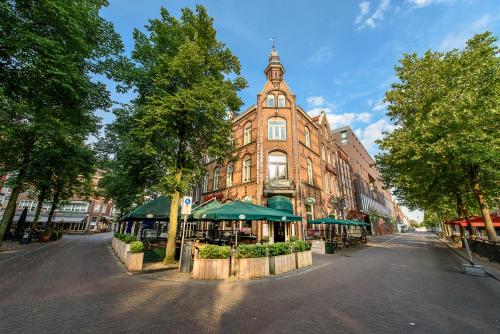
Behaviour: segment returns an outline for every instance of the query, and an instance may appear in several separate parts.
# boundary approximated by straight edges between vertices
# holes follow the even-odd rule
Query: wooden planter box
[[[131,271],[140,271],[142,270],[143,264],[144,253],[135,253],[127,252],[127,254],[125,258],[125,264],[128,270]]]
[[[311,250],[309,250],[307,251],[299,252],[295,253],[296,257],[296,267],[297,269],[312,265],[312,254]]]
[[[114,251],[123,263],[125,262],[127,253],[130,251],[130,244],[125,243],[125,242],[115,238],[113,238],[112,245],[112,247]]]
[[[296,262],[295,255],[293,252],[292,254],[288,254],[277,256],[273,256],[269,257],[269,265],[270,273],[273,274],[280,274],[286,272],[291,271],[296,269]]]
[[[236,266],[236,274],[237,278],[242,279],[247,279],[254,278],[265,277],[269,276],[269,257],[262,257],[260,258],[245,258],[237,259]]]
[[[195,258],[194,262],[193,271],[193,279],[206,280],[210,280],[225,279],[229,278],[230,270],[230,259],[203,259]]]

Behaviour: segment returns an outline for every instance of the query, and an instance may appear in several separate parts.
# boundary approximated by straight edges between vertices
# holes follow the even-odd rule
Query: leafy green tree
[[[185,8],[180,18],[172,17],[165,8],[160,9],[161,18],[150,20],[145,33],[138,30],[134,31],[135,48],[132,54],[135,67],[124,80],[125,84],[135,89],[138,95],[134,103],[137,110],[136,119],[137,123],[133,130],[144,145],[144,150],[148,155],[157,157],[156,164],[161,167],[164,171],[154,187],[158,192],[170,194],[172,198],[168,239],[165,261],[169,262],[174,260],[177,229],[179,198],[199,176],[202,171],[202,158],[205,153],[223,158],[229,155],[233,148],[230,142],[231,124],[227,116],[227,110],[238,110],[242,103],[236,93],[246,86],[246,82],[240,75],[240,65],[238,60],[224,44],[218,41],[212,20],[203,6],[197,6],[195,11]]]
[[[500,62],[495,38],[489,33],[477,35],[467,42],[467,48],[444,53],[427,51],[420,59],[416,54],[405,55],[396,68],[396,72],[399,79],[386,94],[386,99],[389,103],[389,115],[397,126],[396,130],[380,141],[382,152],[377,158],[377,163],[381,169],[385,181],[396,190],[396,194],[415,207],[426,209],[432,206],[435,201],[445,204],[439,197],[450,197],[458,191],[461,197],[472,192],[485,222],[487,234],[490,240],[496,240],[496,234],[489,215],[488,197],[492,203],[499,195],[498,179],[499,165],[497,126],[499,122],[500,92]]]
[[[114,64],[120,56],[123,48],[118,34],[115,33],[112,25],[99,16],[100,9],[108,4],[106,0],[82,0],[52,1],[10,0],[0,2],[0,108],[0,164],[3,169],[16,175],[12,183],[12,193],[0,226],[0,243],[8,225],[12,221],[15,211],[16,200],[27,180],[28,173],[36,152],[44,143],[62,130],[74,131],[81,134],[87,134],[96,130],[97,120],[94,114],[95,110],[108,108],[111,102],[104,84],[91,79],[92,74],[111,75]]]

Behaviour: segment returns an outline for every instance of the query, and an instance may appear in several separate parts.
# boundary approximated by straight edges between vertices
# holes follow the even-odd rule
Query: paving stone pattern
[[[473,277],[464,275],[461,270],[462,259],[430,235],[406,234],[373,238],[365,248],[333,255],[314,256],[314,269],[271,279],[229,282],[199,282],[171,272],[161,272],[144,275],[129,275],[110,251],[110,233],[90,236],[67,236],[51,246],[30,252],[0,263],[0,333],[461,333],[500,333],[500,283],[489,277]]]

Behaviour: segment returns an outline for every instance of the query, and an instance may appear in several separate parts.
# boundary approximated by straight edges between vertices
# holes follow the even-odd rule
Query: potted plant
[[[52,231],[51,229],[47,229],[41,233],[39,239],[40,242],[47,242],[51,240]]]
[[[270,274],[278,274],[294,270],[296,269],[295,256],[292,251],[291,243],[287,242],[280,242],[276,243],[270,244],[266,247],[268,248],[269,260]]]
[[[144,253],[143,254],[144,247],[143,243],[140,241],[134,241],[130,243],[130,251],[127,252],[125,259],[125,264],[128,270],[131,271],[138,271],[142,270],[143,263]]]
[[[297,269],[308,266],[312,265],[312,260],[311,245],[308,243],[304,241],[300,240],[296,240],[292,242],[292,247],[295,254],[296,260],[296,267]]]
[[[237,262],[236,263],[236,274],[237,278],[246,279],[254,278],[263,277],[269,276],[269,260],[267,254],[267,246],[260,244],[249,244],[247,245],[243,244],[238,246],[236,253]]]
[[[216,279],[225,279],[229,278],[229,275],[231,250],[229,246],[205,245],[200,246],[197,254],[194,260],[193,271],[193,279],[205,279],[209,280]]]

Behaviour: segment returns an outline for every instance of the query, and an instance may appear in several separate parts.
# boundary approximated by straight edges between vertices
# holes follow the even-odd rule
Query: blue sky
[[[466,40],[476,33],[488,30],[500,36],[500,0],[406,0],[338,1],[316,0],[235,1],[225,0],[194,1],[136,0],[110,0],[110,6],[102,10],[102,15],[114,24],[116,29],[122,36],[127,52],[133,49],[132,30],[136,28],[143,29],[148,19],[159,17],[159,7],[164,6],[174,15],[178,16],[182,7],[193,7],[198,3],[205,5],[213,18],[220,39],[239,57],[242,67],[242,74],[248,81],[249,85],[240,95],[245,104],[242,110],[253,104],[265,81],[264,71],[271,46],[270,38],[275,36],[277,48],[286,71],[285,78],[301,106],[312,114],[326,110],[332,127],[351,125],[371,154],[376,154],[378,149],[374,141],[381,137],[381,132],[393,128],[385,115],[384,94],[394,80],[394,66],[405,52],[415,52],[422,54],[426,49],[445,50],[463,47]],[[133,94],[119,95],[113,92],[113,98],[119,102],[127,102]],[[112,121],[112,113],[102,113],[104,123]]]

